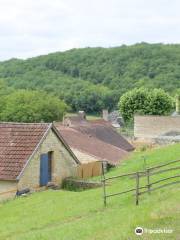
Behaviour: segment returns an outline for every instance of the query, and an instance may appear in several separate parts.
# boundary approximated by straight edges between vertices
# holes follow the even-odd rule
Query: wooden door
[[[40,186],[46,186],[49,181],[51,181],[51,154],[49,153],[45,153],[47,154],[41,154],[40,161]]]

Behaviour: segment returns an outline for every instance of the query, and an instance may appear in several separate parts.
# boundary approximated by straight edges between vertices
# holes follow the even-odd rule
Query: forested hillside
[[[110,48],[95,48],[75,49],[64,52],[59,52],[26,60],[13,59],[5,62],[0,62],[0,71],[1,85],[8,86],[17,89],[30,89],[43,90],[54,95],[64,100],[67,104],[71,106],[72,110],[84,109],[88,112],[98,112],[105,107],[112,108],[116,107],[119,97],[125,92],[133,88],[144,86],[150,88],[162,88],[172,94],[180,87],[180,45],[147,44],[144,43],[131,46],[125,46]]]

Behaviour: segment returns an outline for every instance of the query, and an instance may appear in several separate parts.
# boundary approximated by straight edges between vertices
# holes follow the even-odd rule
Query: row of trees
[[[72,110],[65,102],[61,100],[57,97],[47,93],[43,91],[31,90],[16,90],[12,88],[5,85],[3,81],[0,81],[0,121],[30,122],[44,122],[61,121],[64,114],[68,111]],[[126,122],[130,122],[133,118],[134,114],[165,115],[170,113],[173,108],[174,100],[169,94],[165,92],[161,89],[157,89],[151,90],[144,88],[134,89],[126,93],[120,98],[118,106],[121,113],[123,117]],[[79,106],[83,109],[87,108],[90,112],[91,110],[88,105],[90,101],[93,104],[92,107],[96,106],[97,111],[100,111],[104,105],[105,99],[103,102],[100,98],[106,97],[100,91],[98,95],[97,89],[92,89],[93,97],[88,91],[86,88],[86,93],[84,96],[80,91],[81,98],[79,98],[82,102],[76,101],[76,95],[73,100]],[[112,103],[111,95],[108,100],[107,105]]]

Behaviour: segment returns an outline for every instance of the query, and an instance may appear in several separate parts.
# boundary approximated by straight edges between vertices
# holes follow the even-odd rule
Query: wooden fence
[[[146,193],[150,193],[155,190],[165,187],[175,184],[180,183],[180,180],[178,180],[168,183],[156,187],[152,187],[157,184],[171,179],[175,179],[180,177],[180,173],[169,177],[158,179],[160,180],[155,181],[151,181],[151,176],[156,175],[167,172],[174,171],[178,169],[180,169],[180,166],[170,167],[171,168],[161,169],[164,167],[178,163],[180,163],[180,160],[175,160],[167,163],[149,168],[148,167],[145,171],[141,171],[115,176],[110,177],[106,178],[105,175],[104,167],[104,163],[102,161],[102,178],[103,194],[104,206],[106,206],[107,202],[107,198],[132,192],[136,193],[135,194],[136,200],[136,205],[140,204],[139,203],[139,196]],[[126,191],[109,194],[107,194],[107,188],[106,188],[108,181],[114,179],[122,178],[125,177],[130,177],[131,179],[135,179],[136,183],[135,185],[136,187],[131,189],[127,189]],[[140,186],[140,178],[146,178],[147,180],[147,184],[143,186]]]

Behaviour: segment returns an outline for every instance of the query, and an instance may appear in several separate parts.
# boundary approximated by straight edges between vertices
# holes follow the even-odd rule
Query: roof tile
[[[50,124],[42,123],[35,123],[31,124],[27,123],[0,123],[0,180],[15,180],[18,176],[22,170],[24,166],[43,136],[47,130]]]
[[[102,141],[92,136],[90,136],[77,130],[73,128],[63,126],[60,124],[56,124],[56,127],[59,131],[65,140],[69,145],[70,147],[90,154],[91,155],[95,156],[99,159],[108,161],[109,163],[113,165],[117,165],[123,157],[125,157],[128,153],[124,150],[112,145]]]

